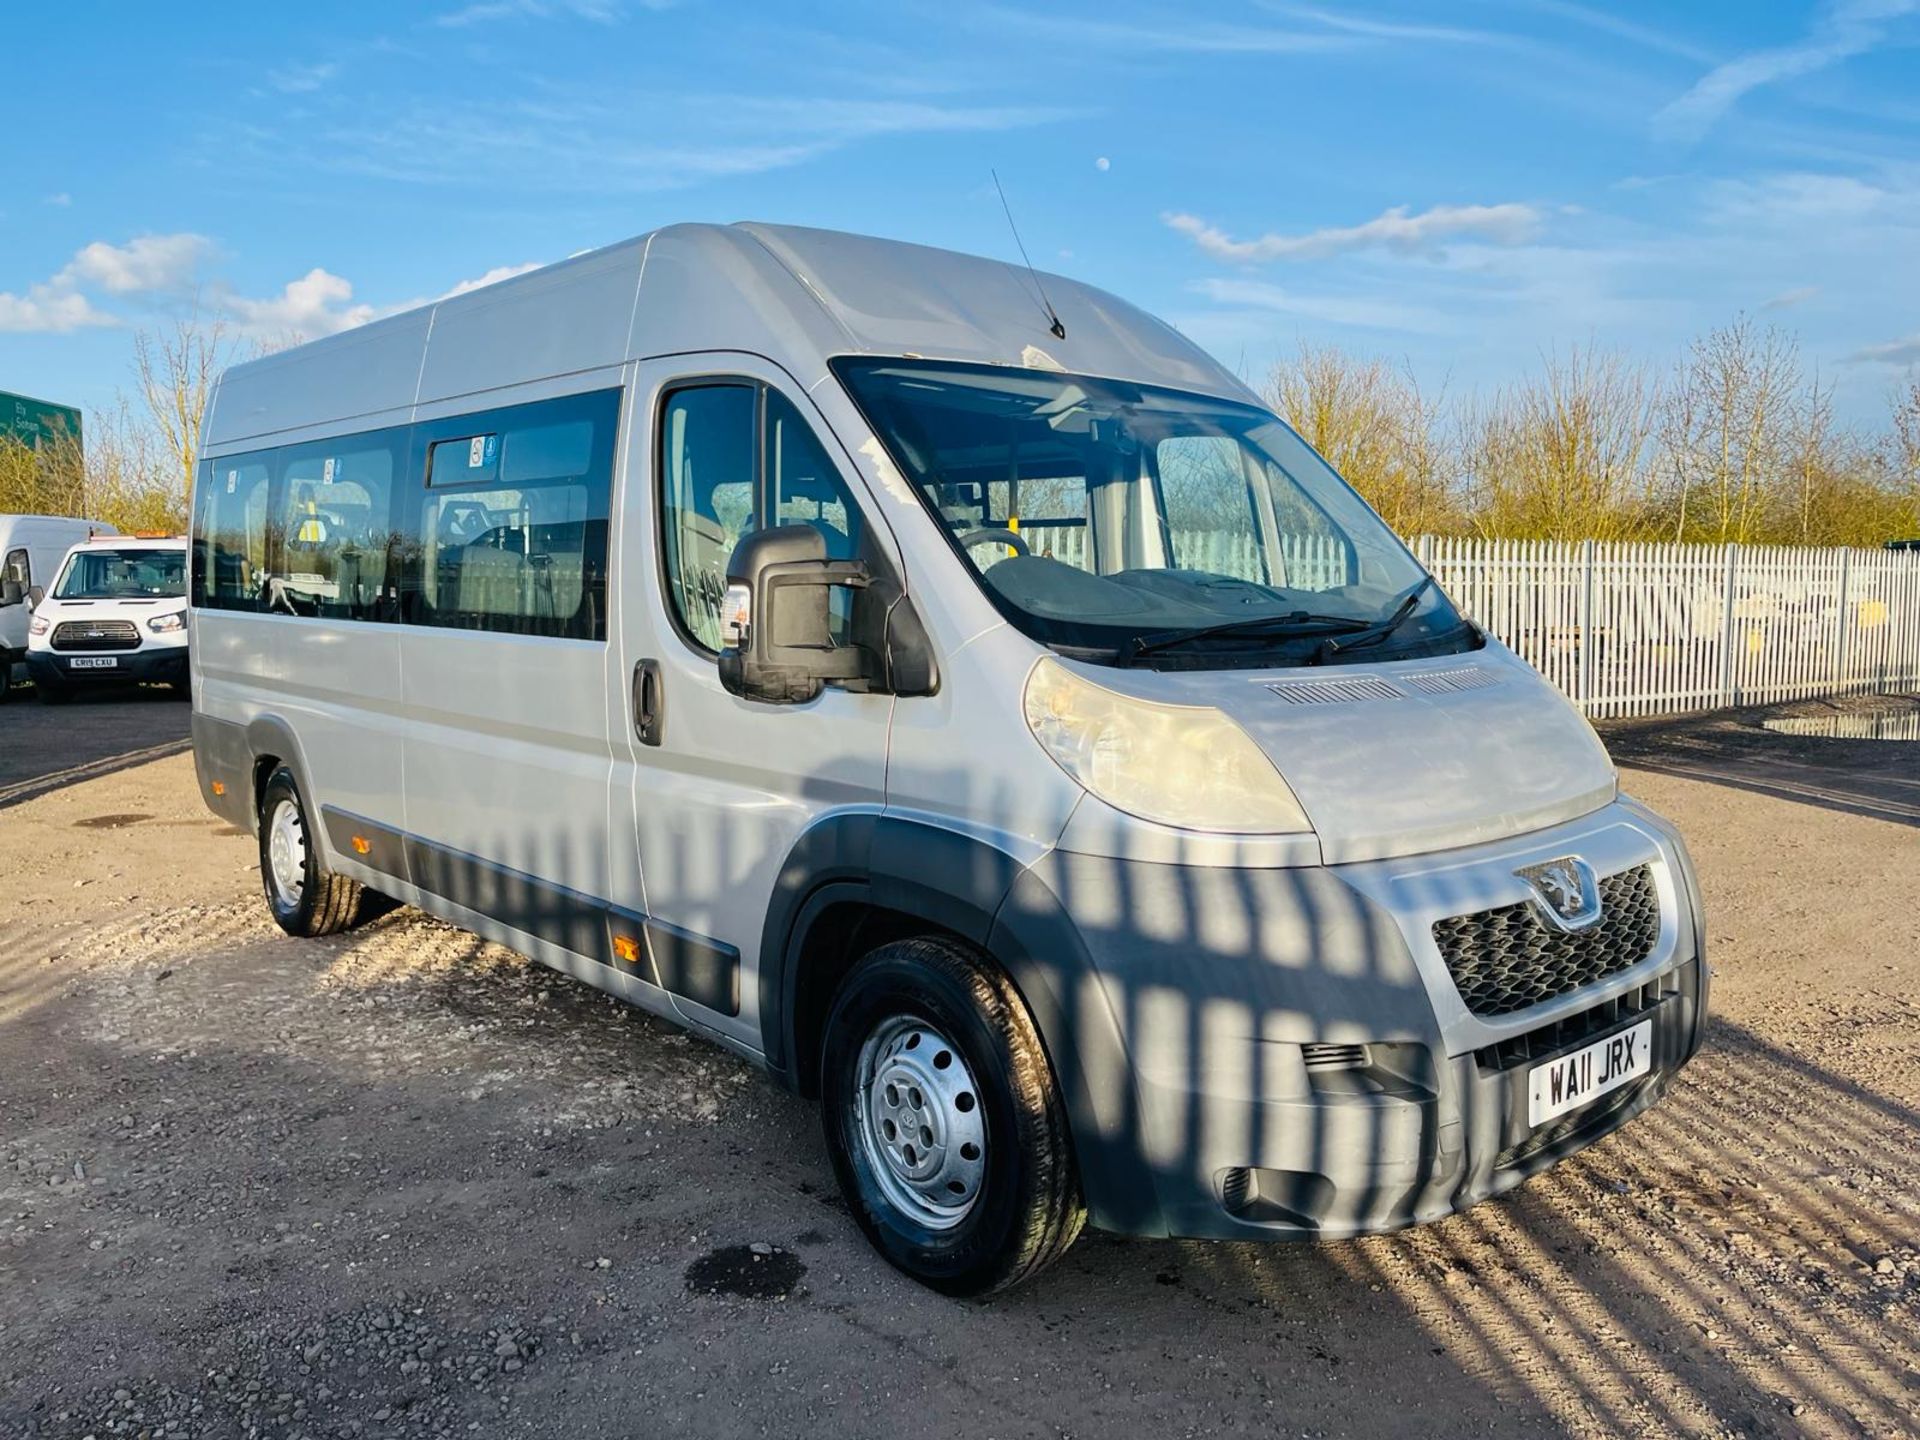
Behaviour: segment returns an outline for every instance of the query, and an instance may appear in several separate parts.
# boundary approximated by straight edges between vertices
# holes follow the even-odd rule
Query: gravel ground
[[[118,749],[93,743],[77,776],[59,730],[0,711],[0,1437],[847,1435],[1911,1434],[1920,1428],[1920,744],[1766,736],[1747,717],[1619,733],[1629,789],[1681,821],[1708,891],[1717,1019],[1710,1047],[1660,1109],[1509,1197],[1419,1231],[1355,1243],[1262,1247],[1086,1239],[1039,1282],[990,1304],[950,1303],[900,1280],[870,1253],[837,1200],[812,1110],[725,1055],[517,957],[404,909],[333,941],[290,942],[271,927],[257,894],[253,844],[199,807],[186,755],[139,759],[175,737],[186,707],[140,700],[43,712]]]

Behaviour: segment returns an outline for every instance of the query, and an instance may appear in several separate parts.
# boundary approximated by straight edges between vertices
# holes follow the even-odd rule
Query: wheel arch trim
[[[1020,904],[1008,906],[1027,867],[1018,858],[978,837],[912,818],[867,812],[829,817],[800,835],[781,869],[763,929],[758,982],[767,1067],[788,1087],[807,1089],[802,1029],[809,1006],[825,1003],[804,993],[811,931],[836,907],[852,905],[913,918],[973,945],[1008,974],[1035,1023],[1065,1106],[1090,1218],[1098,1226],[1140,1234],[1165,1234],[1155,1186],[1137,1131],[1138,1108],[1129,1053],[1091,956],[1072,920],[1043,886],[1020,886]]]

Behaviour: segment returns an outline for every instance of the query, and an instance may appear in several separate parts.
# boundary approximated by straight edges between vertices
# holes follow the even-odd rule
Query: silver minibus
[[[195,759],[207,803],[258,836],[266,903],[290,935],[340,932],[381,896],[423,909],[689,1027],[821,1102],[826,1149],[856,1220],[890,1263],[945,1293],[979,1294],[1022,1281],[1062,1254],[1085,1223],[1130,1235],[1278,1239],[1352,1236],[1434,1219],[1504,1191],[1646,1111],[1700,1044],[1708,993],[1699,892],[1679,835],[1626,795],[1595,732],[1543,678],[1463,615],[1359,496],[1231,374],[1172,328],[1102,291],[991,260],[817,229],[681,225],[227,370],[209,403],[195,493],[190,586]]]

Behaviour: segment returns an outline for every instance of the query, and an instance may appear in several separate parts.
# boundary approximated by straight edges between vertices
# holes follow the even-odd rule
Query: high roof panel
[[[623,363],[630,358],[708,350],[743,350],[768,356],[810,386],[835,352],[898,354],[1060,369],[1249,398],[1246,389],[1205,352],[1163,322],[1105,292],[1057,275],[1032,276],[1024,266],[925,246],[818,229],[747,223],[674,226],[227,370],[216,393],[204,443],[213,448],[349,419],[378,425],[406,419],[413,406]],[[1042,289],[1063,323],[1066,337],[1054,336],[1039,297]]]

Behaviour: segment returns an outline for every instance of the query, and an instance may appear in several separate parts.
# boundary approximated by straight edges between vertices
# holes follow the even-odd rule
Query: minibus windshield
[[[184,598],[186,591],[186,555],[184,549],[127,549],[91,548],[75,552],[53,591],[56,599],[163,598]]]
[[[1095,660],[1183,667],[1338,663],[1459,651],[1483,643],[1384,523],[1294,431],[1259,407],[1178,391],[1050,371],[843,356],[833,367],[890,453],[1010,622],[1042,642]]]

